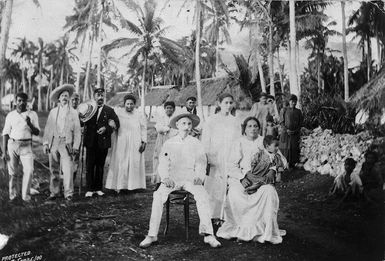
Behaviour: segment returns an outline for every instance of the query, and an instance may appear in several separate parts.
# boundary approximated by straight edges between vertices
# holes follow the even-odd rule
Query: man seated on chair
[[[199,140],[189,135],[191,129],[197,126],[201,120],[195,114],[185,113],[174,117],[170,122],[170,127],[178,129],[178,134],[165,142],[160,153],[159,158],[158,172],[161,179],[161,184],[157,191],[154,192],[153,196],[152,211],[150,221],[148,234],[144,240],[140,243],[140,247],[144,248],[149,246],[158,240],[157,238],[163,210],[163,206],[171,192],[182,189],[191,193],[194,197],[197,205],[197,209],[200,220],[199,233],[204,236],[204,242],[215,248],[222,246],[213,234],[213,229],[211,221],[211,211],[209,205],[207,193],[202,185],[205,177],[207,160],[204,149]]]

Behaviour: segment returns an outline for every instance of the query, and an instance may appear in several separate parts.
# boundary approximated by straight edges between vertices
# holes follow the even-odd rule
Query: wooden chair
[[[170,203],[175,204],[184,205],[184,209],[185,229],[185,237],[187,242],[189,238],[189,205],[191,204],[190,199],[191,193],[188,192],[184,190],[177,190],[170,193],[170,194],[166,202],[166,226],[164,231],[164,235],[166,235],[168,231],[169,225],[169,219]],[[175,196],[177,197],[172,197]]]

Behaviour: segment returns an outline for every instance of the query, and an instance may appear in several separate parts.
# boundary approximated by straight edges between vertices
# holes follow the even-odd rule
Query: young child
[[[330,190],[329,195],[333,195],[340,196],[344,195],[348,190],[350,186],[349,184],[351,181],[350,175],[351,175],[357,163],[353,158],[347,158],[344,163],[344,172],[336,177]]]
[[[263,132],[263,136],[272,136],[276,139],[278,139],[278,126],[275,126],[274,123],[274,119],[272,115],[268,114],[266,118],[266,124]]]
[[[256,192],[260,186],[268,184],[275,184],[277,176],[278,171],[282,171],[285,167],[286,159],[279,153],[278,148],[278,140],[272,136],[270,134],[264,138],[264,149],[261,150],[254,155],[251,162],[251,170],[247,173],[246,173],[245,177],[241,182],[245,188],[245,193],[252,194]]]
[[[170,127],[178,129],[178,134],[165,142],[161,150],[159,157],[159,161],[158,172],[161,179],[161,186],[153,193],[153,202],[148,234],[139,246],[143,248],[148,247],[158,240],[157,236],[161,220],[163,209],[163,205],[167,200],[170,193],[175,190],[183,189],[193,194],[197,206],[197,210],[200,220],[199,233],[204,236],[204,242],[215,248],[221,246],[220,242],[215,238],[211,221],[211,211],[209,201],[209,197],[203,186],[203,182],[206,174],[206,169],[207,161],[203,146],[198,139],[189,135],[191,129],[198,126],[200,119],[195,114],[185,113],[174,117],[170,122]]]

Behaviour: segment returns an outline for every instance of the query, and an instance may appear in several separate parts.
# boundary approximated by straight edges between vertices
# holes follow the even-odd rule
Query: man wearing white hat
[[[51,174],[50,179],[50,200],[54,199],[60,194],[60,172],[63,172],[64,197],[68,200],[72,200],[73,190],[72,156],[78,153],[81,139],[81,132],[78,112],[71,107],[69,102],[71,96],[75,90],[74,86],[71,84],[65,84],[55,89],[51,94],[50,99],[53,101],[58,102],[58,106],[51,110],[48,117],[43,138],[44,152],[49,155],[50,169]],[[59,169],[59,165],[61,165],[61,169]]]
[[[215,248],[221,246],[220,242],[215,238],[211,221],[211,213],[208,194],[202,185],[206,174],[206,169],[207,161],[203,146],[199,140],[189,135],[191,129],[197,126],[201,120],[195,114],[185,113],[174,117],[170,122],[170,127],[178,129],[178,134],[165,142],[160,153],[158,171],[162,183],[159,188],[155,191],[153,196],[152,211],[150,221],[148,234],[144,240],[140,243],[140,247],[145,248],[156,242],[163,210],[163,204],[166,202],[169,195],[173,190],[183,189],[193,194],[195,200],[197,205],[197,209],[200,220],[199,233],[204,236],[204,242]]]

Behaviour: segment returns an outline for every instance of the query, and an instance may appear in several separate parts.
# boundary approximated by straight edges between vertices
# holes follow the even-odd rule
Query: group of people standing
[[[167,101],[164,105],[164,114],[158,117],[155,127],[158,133],[154,154],[154,171],[153,182],[158,183],[153,200],[149,232],[139,246],[147,247],[156,241],[164,204],[172,190],[183,189],[193,194],[196,201],[200,222],[200,234],[204,235],[204,241],[214,248],[221,245],[214,235],[213,225],[218,227],[217,236],[227,239],[234,238],[246,241],[255,240],[262,242],[280,243],[285,232],[278,229],[277,218],[279,199],[274,185],[280,178],[280,174],[286,169],[295,165],[299,155],[299,141],[302,118],[301,111],[296,108],[297,96],[290,96],[289,106],[282,109],[279,116],[274,102],[268,101],[275,98],[262,93],[260,102],[255,104],[242,120],[233,115],[236,102],[231,94],[224,93],[218,96],[218,111],[203,123],[196,114],[195,97],[188,98],[183,112],[175,113],[175,102]],[[49,155],[51,177],[50,182],[50,201],[60,195],[60,173],[63,177],[64,197],[68,200],[72,200],[73,190],[73,180],[79,160],[79,150],[85,150],[86,160],[86,180],[87,186],[86,197],[103,196],[103,174],[107,153],[111,153],[105,188],[118,191],[125,189],[132,190],[146,187],[144,157],[147,141],[147,119],[136,108],[136,97],[130,94],[124,97],[123,108],[112,108],[104,104],[105,98],[104,89],[94,89],[94,101],[78,105],[78,97],[72,85],[66,84],[55,89],[51,94],[51,99],[59,105],[50,111],[44,132],[43,143],[44,152]],[[20,158],[23,167],[23,178],[22,199],[26,201],[30,200],[29,191],[33,170],[32,135],[39,135],[40,130],[36,113],[26,109],[27,95],[22,93],[16,95],[16,110],[8,113],[3,131],[5,156],[8,160],[10,199],[14,200],[17,194],[15,186],[15,168]]]

